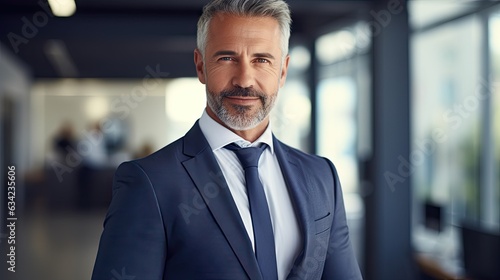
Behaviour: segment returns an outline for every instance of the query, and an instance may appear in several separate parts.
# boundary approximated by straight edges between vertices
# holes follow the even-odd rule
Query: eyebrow
[[[234,51],[228,50],[222,50],[214,53],[213,57],[215,57],[227,55],[234,56],[238,54]],[[252,54],[252,57],[259,57],[273,59],[274,61],[275,57],[270,53],[265,52],[263,53],[256,53]]]
[[[255,57],[259,57],[273,59],[274,61],[275,57],[272,54],[268,53],[256,53],[251,56]]]
[[[214,53],[213,57],[228,55],[236,55],[236,52],[228,50],[220,50],[222,51],[218,51]]]

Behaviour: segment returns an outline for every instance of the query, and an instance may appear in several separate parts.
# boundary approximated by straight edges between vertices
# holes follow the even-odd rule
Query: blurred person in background
[[[67,156],[71,151],[76,149],[76,140],[75,136],[74,127],[72,123],[68,121],[64,121],[61,125],[56,135],[54,136],[53,143],[54,158],[51,160],[64,161]]]
[[[199,81],[206,85],[207,105],[201,117],[184,137],[145,158],[122,164],[116,171],[113,187],[113,198],[106,217],[92,279],[109,279],[117,276],[140,279],[362,279],[350,242],[341,189],[336,170],[329,160],[293,149],[276,139],[272,134],[269,116],[279,90],[285,83],[289,61],[288,46],[291,19],[288,5],[282,0],[215,0],[206,5],[198,24],[198,45],[193,55]]]
[[[95,122],[89,126],[89,129],[85,131],[85,135],[83,135],[80,141],[80,144],[87,143],[85,150],[81,152],[83,157],[82,164],[78,172],[78,185],[77,206],[79,210],[89,210],[91,207],[91,190],[93,181],[97,178],[97,173],[107,167],[108,163],[108,155],[100,122]]]

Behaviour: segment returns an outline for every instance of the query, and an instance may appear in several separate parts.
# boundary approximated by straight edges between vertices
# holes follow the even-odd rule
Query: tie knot
[[[224,148],[234,151],[241,163],[243,168],[245,169],[248,167],[258,167],[258,162],[261,155],[264,150],[266,149],[267,145],[263,144],[259,147],[252,147],[242,148],[236,144],[232,143],[227,145]]]

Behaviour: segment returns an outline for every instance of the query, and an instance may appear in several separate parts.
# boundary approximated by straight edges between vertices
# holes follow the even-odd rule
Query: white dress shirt
[[[289,193],[274,150],[272,133],[269,125],[263,134],[252,144],[215,121],[204,111],[199,121],[200,127],[211,148],[227,182],[228,186],[255,251],[253,229],[246,189],[244,171],[235,153],[222,147],[234,142],[242,147],[257,146],[261,143],[265,143],[270,147],[262,153],[259,162],[259,176],[264,188],[271,217],[275,239],[278,279],[285,279],[290,271],[296,258],[301,251],[302,243],[301,234]]]

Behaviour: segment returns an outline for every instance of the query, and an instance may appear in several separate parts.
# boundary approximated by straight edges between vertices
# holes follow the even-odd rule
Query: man
[[[207,107],[201,118],[184,137],[146,158],[122,164],[116,172],[113,188],[113,197],[106,219],[92,279],[108,279],[119,277],[132,279],[362,279],[350,244],[341,189],[334,166],[326,159],[306,154],[287,146],[276,139],[271,132],[269,117],[280,87],[285,83],[289,59],[288,42],[290,31],[290,14],[287,4],[280,0],[216,0],[207,4],[198,24],[198,45],[193,54],[199,81],[206,85]]]

